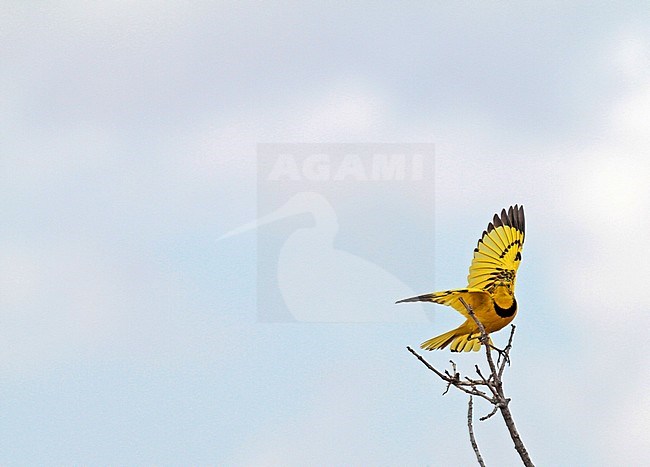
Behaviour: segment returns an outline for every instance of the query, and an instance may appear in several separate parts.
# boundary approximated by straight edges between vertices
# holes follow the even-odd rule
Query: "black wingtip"
[[[407,302],[429,301],[431,301],[431,294],[426,294],[418,296],[417,296],[404,299],[396,301],[395,304],[397,304]]]
[[[418,301],[419,300],[415,300],[412,298],[406,298],[408,299],[404,299],[396,301],[395,304]]]
[[[525,222],[524,209],[523,205],[514,204],[516,205],[511,206],[506,210],[505,208],[501,210],[500,214],[495,214],[493,220],[488,226],[488,232],[494,228],[502,225],[513,227],[525,233]]]

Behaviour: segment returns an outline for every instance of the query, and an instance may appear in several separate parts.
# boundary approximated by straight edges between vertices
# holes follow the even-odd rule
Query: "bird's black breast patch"
[[[517,303],[515,298],[513,296],[513,302],[511,306],[507,308],[503,308],[497,305],[497,303],[493,300],[494,307],[497,314],[499,316],[503,318],[511,317],[516,313],[517,309]]]

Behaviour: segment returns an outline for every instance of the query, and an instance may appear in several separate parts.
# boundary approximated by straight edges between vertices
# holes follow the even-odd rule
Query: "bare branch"
[[[504,396],[503,385],[501,378],[502,371],[498,371],[491,354],[491,348],[488,344],[489,338],[482,323],[478,319],[474,313],[470,305],[469,306],[461,296],[460,300],[476,324],[481,333],[481,343],[485,345],[486,351],[486,356],[491,372],[488,387],[492,390],[496,400],[495,406],[499,408],[516,450],[525,466],[530,467],[534,466],[517,430],[515,424],[508,406],[510,400]],[[504,362],[509,359],[509,353],[512,337],[506,347],[508,353],[504,353]],[[514,328],[510,335],[514,334]]]
[[[457,370],[456,364],[451,360],[451,372],[445,369],[444,373],[436,369],[421,356],[411,348],[406,348],[419,359],[428,369],[432,371],[447,384],[444,394],[446,394],[452,386],[470,396],[468,411],[468,426],[470,433],[470,439],[478,461],[481,466],[485,465],[478,449],[472,426],[473,396],[481,397],[491,403],[493,410],[487,415],[480,418],[481,422],[487,420],[500,411],[515,447],[525,467],[534,467],[529,455],[515,426],[509,407],[510,399],[504,396],[502,377],[506,366],[510,364],[510,356],[515,328],[512,324],[507,346],[502,350],[497,348],[490,344],[490,339],[483,325],[470,307],[461,296],[459,299],[476,325],[480,333],[479,339],[484,348],[490,372],[488,377],[484,376],[479,366],[475,365],[475,370],[480,379],[474,379],[461,375]],[[497,362],[493,360],[492,349],[498,353]],[[482,391],[486,388],[488,392]]]
[[[444,396],[452,385],[453,386],[469,395],[477,396],[482,398],[493,404],[495,403],[495,399],[489,396],[484,392],[478,389],[478,386],[482,385],[482,382],[469,380],[468,378],[462,379],[460,378],[460,374],[456,372],[456,367],[454,362],[451,360],[453,375],[447,370],[443,373],[431,365],[420,355],[409,346],[407,346],[407,349],[430,370],[436,374],[440,378],[448,384],[443,394]]]
[[[425,359],[416,352],[409,346],[407,346],[407,349],[421,361],[427,368],[435,373],[442,379],[446,381],[448,381],[450,378],[444,374],[440,372],[426,361]]]
[[[474,450],[478,462],[481,467],[485,467],[485,464],[483,460],[477,443],[474,435],[472,423],[473,415],[473,400],[471,395],[468,404],[468,414],[467,416],[470,441]]]

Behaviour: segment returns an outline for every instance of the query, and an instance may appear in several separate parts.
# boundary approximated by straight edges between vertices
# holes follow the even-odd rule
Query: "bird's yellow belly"
[[[485,329],[487,333],[495,332],[501,329],[511,323],[516,315],[516,311],[512,316],[508,317],[500,317],[493,310],[484,317],[479,318]]]
[[[485,302],[480,305],[483,305],[478,307],[474,311],[477,317],[483,325],[488,334],[500,330],[512,322],[516,315],[516,311],[512,316],[504,317],[498,315],[493,306],[491,301],[489,302]],[[472,329],[472,332],[478,332],[479,330],[477,325],[472,319],[469,323]]]

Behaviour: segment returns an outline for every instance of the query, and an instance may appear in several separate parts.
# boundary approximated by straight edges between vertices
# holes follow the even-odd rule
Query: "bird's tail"
[[[425,350],[430,350],[443,349],[449,344],[451,352],[461,352],[478,351],[482,347],[479,338],[479,334],[469,334],[463,331],[460,327],[423,342],[420,347]],[[492,345],[491,338],[488,343]]]

